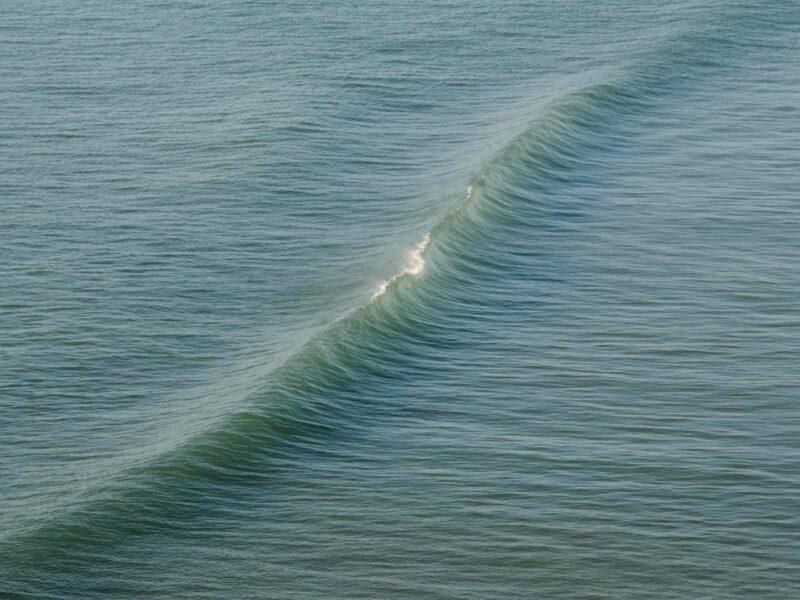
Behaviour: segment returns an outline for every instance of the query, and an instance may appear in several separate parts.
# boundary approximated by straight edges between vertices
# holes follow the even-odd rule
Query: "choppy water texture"
[[[795,1],[659,1],[266,2],[6,0],[0,25],[0,591],[2,599],[361,598],[800,599],[800,5]]]

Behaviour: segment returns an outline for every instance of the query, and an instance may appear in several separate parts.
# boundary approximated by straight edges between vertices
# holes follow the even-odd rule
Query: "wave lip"
[[[372,302],[384,295],[390,285],[399,278],[405,275],[419,275],[424,269],[426,264],[423,255],[431,240],[431,232],[428,232],[412,249],[407,252],[405,263],[403,269],[388,279],[381,281],[371,297]],[[474,189],[473,185],[468,185],[464,200],[456,207],[456,211],[473,197]]]
[[[391,284],[399,278],[405,275],[418,275],[424,270],[425,262],[423,254],[430,241],[431,234],[427,233],[407,254],[405,264],[403,269],[388,279],[381,282],[377,287],[371,298],[372,302],[383,295]]]

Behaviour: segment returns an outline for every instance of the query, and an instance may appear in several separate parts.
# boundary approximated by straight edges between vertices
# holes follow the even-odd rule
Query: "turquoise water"
[[[800,597],[800,6],[796,1],[534,2],[254,2],[61,0],[47,3],[6,1],[0,31],[0,598],[34,598],[419,598],[790,599]]]

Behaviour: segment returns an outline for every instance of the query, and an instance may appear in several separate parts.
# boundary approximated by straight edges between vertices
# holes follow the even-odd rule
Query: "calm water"
[[[363,598],[796,599],[800,593],[800,3],[791,1],[597,1],[287,2],[5,0],[0,27],[0,595],[9,599]]]

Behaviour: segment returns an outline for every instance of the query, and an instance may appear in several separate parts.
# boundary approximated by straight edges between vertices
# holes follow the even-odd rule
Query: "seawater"
[[[6,0],[0,30],[0,598],[416,598],[790,599],[800,597],[800,203],[800,4],[786,1],[540,2],[257,2],[60,0],[43,3]]]

